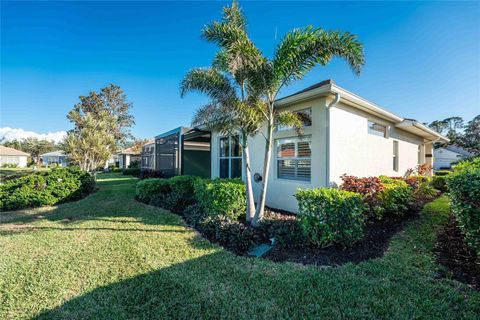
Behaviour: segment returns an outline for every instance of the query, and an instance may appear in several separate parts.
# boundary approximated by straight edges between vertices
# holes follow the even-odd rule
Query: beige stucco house
[[[2,167],[8,165],[14,165],[22,168],[27,166],[27,162],[28,158],[30,155],[27,153],[11,148],[0,145],[0,167]]]
[[[402,176],[409,168],[414,168],[419,164],[433,164],[432,143],[449,140],[415,120],[401,117],[365,99],[338,86],[331,80],[326,80],[296,93],[278,100],[275,105],[280,110],[289,110],[305,113],[304,134],[300,138],[293,128],[279,128],[274,134],[272,160],[269,176],[269,188],[267,194],[267,205],[271,207],[296,212],[298,203],[293,196],[298,188],[314,188],[341,185],[341,175],[346,174],[363,177],[384,175],[391,176]],[[213,131],[211,142],[211,177],[243,177],[241,151],[234,138],[221,136]],[[260,133],[249,141],[252,169],[252,174],[262,175],[265,141]],[[262,184],[258,181],[253,183],[254,192],[257,197]]]

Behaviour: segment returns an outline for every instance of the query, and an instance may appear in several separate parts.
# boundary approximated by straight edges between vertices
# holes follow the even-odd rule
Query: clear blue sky
[[[121,85],[134,105],[133,113],[137,121],[133,131],[137,137],[147,138],[181,125],[188,125],[194,110],[207,99],[193,94],[181,100],[178,87],[184,73],[190,68],[209,65],[216,50],[215,46],[200,40],[200,31],[205,24],[221,17],[222,7],[229,2],[79,2],[1,2],[1,111],[0,128],[6,126],[39,132],[66,130],[71,127],[65,116],[82,95],[112,83]],[[287,88],[282,94],[288,94],[324,79],[332,78],[340,85],[402,116],[415,118],[421,121],[430,121],[456,115],[469,119],[480,112],[480,2],[405,2],[401,3],[381,2],[326,3],[322,2],[240,2],[248,19],[251,37],[266,54],[270,55],[279,38],[292,28],[312,25],[328,29],[340,29],[357,34],[365,46],[366,65],[360,77],[356,78],[342,61],[336,60],[327,68],[317,68],[302,81]],[[275,29],[279,37],[275,41]]]

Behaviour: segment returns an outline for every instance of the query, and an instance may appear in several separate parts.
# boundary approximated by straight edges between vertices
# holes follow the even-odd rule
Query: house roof
[[[333,80],[329,79],[315,84],[295,93],[279,99],[274,103],[278,107],[285,106],[302,101],[308,100],[318,96],[326,96],[334,94],[339,97],[342,102],[353,107],[386,120],[393,122],[395,126],[403,130],[422,137],[429,141],[441,141],[448,142],[449,139],[419,122],[413,119],[405,118],[399,116],[391,112],[386,109],[375,104],[339,86],[333,81]]]
[[[120,151],[118,154],[135,155],[140,155],[140,150],[138,150],[133,146],[128,148],[127,148]]]
[[[458,154],[462,155],[466,157],[470,157],[475,155],[474,154],[458,146],[452,145],[448,146],[445,146],[437,149],[441,149],[442,148]]]
[[[66,156],[66,153],[62,150],[56,150],[58,151],[54,151],[46,153],[40,155],[40,157],[43,157],[47,156],[45,157],[56,156]]]
[[[0,146],[0,155],[5,156],[29,156],[29,154],[22,151],[17,150],[13,148],[8,147],[1,145]]]

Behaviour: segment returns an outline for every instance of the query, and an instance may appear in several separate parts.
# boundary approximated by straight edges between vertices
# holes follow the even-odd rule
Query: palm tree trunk
[[[242,153],[244,164],[245,169],[246,187],[246,221],[250,221],[254,218],[255,212],[255,206],[253,192],[252,183],[251,170],[249,152],[247,137],[242,136],[243,144],[242,142],[243,153]]]
[[[267,128],[267,132],[265,149],[265,153],[263,173],[262,186],[257,205],[254,218],[251,223],[253,227],[258,227],[260,223],[263,218],[266,199],[266,195],[268,184],[270,163],[271,161],[272,148],[273,126],[273,117],[270,117]]]

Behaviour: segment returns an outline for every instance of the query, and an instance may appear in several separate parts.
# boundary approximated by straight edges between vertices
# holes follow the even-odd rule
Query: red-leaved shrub
[[[378,177],[365,177],[363,178],[344,174],[341,176],[343,183],[339,189],[358,193],[362,195],[365,203],[368,207],[370,213],[374,213],[373,208],[377,205],[379,201],[378,196],[379,193],[385,189],[381,181]]]

